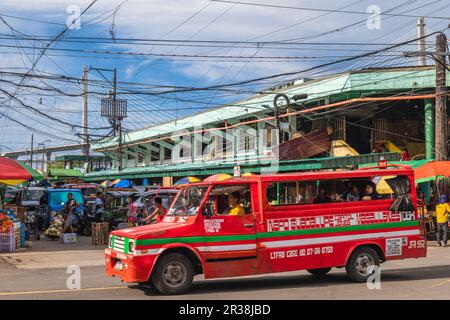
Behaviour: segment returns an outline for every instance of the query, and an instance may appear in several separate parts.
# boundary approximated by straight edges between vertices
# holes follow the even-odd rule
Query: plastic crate
[[[75,243],[77,242],[77,234],[75,233],[66,233],[61,235],[61,242],[66,243],[64,244]]]
[[[0,252],[9,252],[7,253],[14,252],[16,249],[16,245],[14,233],[14,229],[12,228],[6,233],[0,233]]]

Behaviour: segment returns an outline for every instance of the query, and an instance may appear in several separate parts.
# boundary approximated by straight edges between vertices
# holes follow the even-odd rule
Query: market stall
[[[17,249],[25,246],[25,239],[26,227],[25,223],[26,219],[24,206],[22,204],[22,199],[23,193],[26,188],[20,187],[8,187],[3,190],[2,205],[3,210],[0,211],[0,252],[11,252]],[[3,157],[0,157],[0,185],[5,186],[27,185],[31,181],[44,179],[43,175],[19,161]]]

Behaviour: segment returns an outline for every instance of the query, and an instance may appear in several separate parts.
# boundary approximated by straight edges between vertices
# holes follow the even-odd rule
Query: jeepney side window
[[[295,205],[310,204],[320,204],[342,202],[348,202],[378,200],[394,199],[402,195],[406,195],[410,192],[409,179],[405,176],[385,176],[382,175],[378,176],[355,178],[347,178],[307,181],[274,182],[268,185],[266,192],[267,203],[271,206]]]
[[[266,194],[269,204],[274,206],[278,205],[282,205],[303,204],[313,203],[315,197],[317,193],[318,185],[316,181],[294,181],[292,182],[279,182],[273,183],[268,186]]]
[[[215,186],[212,190],[208,200],[206,206],[209,206],[211,212],[216,215],[222,215],[233,214],[230,212],[235,212],[241,214],[248,214],[252,212],[251,203],[251,198],[249,185],[237,185]],[[233,209],[231,201],[235,201]],[[235,200],[230,200],[231,197]]]

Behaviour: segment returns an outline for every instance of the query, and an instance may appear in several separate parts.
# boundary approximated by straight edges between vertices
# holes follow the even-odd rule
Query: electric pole
[[[33,154],[34,134],[32,133],[31,137],[31,141],[30,156],[30,166],[32,169],[33,165]]]
[[[82,112],[82,118],[83,134],[82,138],[83,144],[83,156],[87,157],[86,158],[86,161],[88,165],[87,169],[88,169],[89,172],[89,151],[90,145],[89,147],[88,125],[88,115],[87,111],[88,107],[88,70],[86,66],[84,66],[83,69],[82,82],[83,80],[83,89]]]
[[[102,99],[102,107],[101,115],[108,118],[112,126],[113,137],[117,137],[118,144],[117,151],[117,163],[118,171],[120,172],[123,166],[122,151],[122,147],[123,143],[122,138],[122,126],[121,121],[127,117],[127,100],[123,99],[117,99],[117,72],[116,68],[112,69],[107,69],[91,68],[96,70],[101,73],[101,71],[106,71],[113,72],[113,83],[112,81],[113,89],[112,94],[110,93],[106,99]]]
[[[446,143],[447,139],[447,125],[446,102],[446,70],[447,66],[446,61],[447,39],[444,33],[439,33],[436,38],[436,83],[435,118],[435,159],[439,161],[445,160],[447,157]]]
[[[436,76],[435,84],[436,86],[434,116],[434,130],[432,128],[433,110],[432,102],[428,100],[425,100],[425,122],[426,144],[426,154],[427,159],[432,159],[433,151],[433,140],[432,133],[434,132],[434,160],[441,161],[447,159],[447,150],[446,146],[447,142],[447,128],[448,124],[446,106],[447,95],[446,88],[446,72],[447,68],[446,57],[450,55],[447,51],[447,39],[444,33],[441,32],[436,35],[436,43],[434,52],[427,52],[423,51],[409,52],[407,51],[403,52],[403,56],[410,57],[416,56],[420,57],[431,56],[435,61],[435,78]]]
[[[113,117],[112,115],[113,121],[113,136],[116,136],[117,132],[117,121],[116,102],[117,89],[116,72],[116,68],[114,68],[113,75],[113,88],[112,107]]]
[[[425,33],[425,22],[423,17],[422,17],[418,19],[417,26],[418,44],[417,42],[418,48],[418,52],[424,53],[425,49],[425,37],[424,39]],[[418,58],[418,62],[419,66],[426,66],[426,59],[425,55],[419,55]]]

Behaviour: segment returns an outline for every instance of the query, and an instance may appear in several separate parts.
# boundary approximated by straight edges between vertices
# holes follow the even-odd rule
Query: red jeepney
[[[333,267],[345,267],[350,280],[364,283],[372,274],[374,267],[387,260],[426,257],[426,240],[418,216],[418,209],[413,171],[410,167],[385,165],[350,171],[290,173],[232,178],[219,182],[190,184],[182,188],[161,223],[140,227],[114,231],[110,236],[109,247],[105,249],[106,271],[108,275],[116,276],[127,282],[151,284],[162,294],[176,294],[185,292],[191,287],[194,275],[203,274],[205,278],[221,278],[300,270],[307,270],[315,276],[323,276]]]

